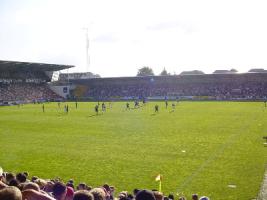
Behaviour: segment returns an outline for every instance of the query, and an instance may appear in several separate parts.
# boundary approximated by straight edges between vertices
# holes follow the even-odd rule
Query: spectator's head
[[[19,173],[16,175],[16,179],[17,179],[19,183],[23,183],[26,182],[27,178],[25,174],[23,173]]]
[[[174,200],[174,195],[173,194],[169,194],[168,198],[172,200]]]
[[[115,187],[114,186],[110,186],[110,193],[113,197],[113,195],[115,191]]]
[[[16,179],[12,179],[11,181],[10,179],[9,186],[13,186],[18,187],[19,183]]]
[[[104,187],[101,187],[105,193],[105,196],[106,200],[109,200],[110,198],[110,191],[107,191]],[[110,190],[109,185],[108,188]]]
[[[142,190],[138,192],[136,196],[136,200],[156,200],[154,195],[152,191],[148,190]]]
[[[86,190],[87,189],[87,185],[85,183],[81,183],[77,186],[77,190]]]
[[[0,190],[0,199],[3,200],[22,200],[22,195],[19,189],[15,187],[11,186],[10,187],[2,188],[4,189]]]
[[[43,189],[45,192],[49,193],[53,192],[53,188],[55,183],[51,181],[47,181],[46,184]]]
[[[122,191],[124,192],[120,192],[118,196],[118,199],[121,200],[127,200],[128,199],[128,195],[127,191]]]
[[[74,195],[73,200],[94,200],[94,197],[93,196],[89,191],[85,190],[80,190],[74,193]]]
[[[33,182],[34,182],[39,179],[37,176],[33,176],[31,180]]]
[[[69,182],[65,185],[72,188],[73,190],[74,188],[74,184]]]
[[[56,183],[57,182],[61,182],[61,178],[59,177],[57,177],[52,181]]]
[[[90,190],[90,193],[94,196],[94,200],[105,200],[106,199],[106,195],[104,190],[101,188],[92,188],[94,189]]]
[[[104,189],[108,192],[110,192],[110,186],[107,184],[105,184],[101,187],[106,188]]]
[[[198,195],[196,194],[192,194],[192,200],[198,200]]]
[[[26,177],[26,179],[29,175],[29,173],[27,172],[23,172],[23,173]]]
[[[169,200],[169,199],[166,195],[165,197],[164,195],[163,200]]]
[[[156,200],[163,200],[163,196],[164,197],[162,193],[158,191],[153,191],[154,197],[155,195]]]
[[[74,183],[73,179],[71,179],[67,182],[70,183],[74,184]]]
[[[133,192],[133,194],[135,197],[140,190],[138,189],[134,189]]]
[[[128,196],[127,200],[134,200],[134,196],[132,194],[128,194]]]
[[[209,200],[209,198],[205,196],[203,196],[198,199],[200,200]]]
[[[31,189],[39,192],[40,190],[39,185],[35,183],[29,182],[27,184],[26,182],[22,189],[23,190]]]
[[[111,195],[112,192],[110,186],[107,184],[105,184],[101,187],[103,187],[107,197],[109,199],[112,194]]]
[[[6,173],[5,180],[6,180],[6,184],[9,184],[10,181],[16,178],[15,174],[13,173]]]
[[[60,182],[56,182],[53,187],[53,194],[54,198],[58,200],[62,200],[65,199],[67,191],[67,187],[62,183]]]
[[[42,190],[46,187],[47,183],[48,182],[42,179],[38,179],[34,181],[36,182],[34,183],[38,184],[39,188]]]

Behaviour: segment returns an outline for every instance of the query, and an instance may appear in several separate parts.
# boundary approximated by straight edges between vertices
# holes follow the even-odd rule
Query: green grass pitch
[[[267,147],[263,146],[263,136],[267,134],[267,110],[262,103],[212,102],[181,102],[176,107],[175,111],[171,112],[171,104],[166,110],[164,102],[159,102],[159,113],[154,115],[154,101],[138,109],[125,110],[125,102],[115,102],[106,113],[95,116],[94,109],[95,103],[85,103],[78,103],[78,109],[75,109],[75,103],[68,103],[70,109],[69,114],[64,114],[62,102],[59,110],[57,103],[45,103],[45,113],[42,112],[42,104],[6,107],[0,107],[0,164],[5,170],[14,172],[27,171],[32,175],[47,178],[61,177],[65,181],[73,178],[75,183],[84,182],[95,187],[107,183],[116,187],[116,191],[127,190],[131,191],[136,188],[158,189],[158,184],[154,179],[159,173],[163,175],[162,189],[165,194],[172,193],[183,193],[189,198],[192,193],[208,196],[217,200],[239,200],[252,199],[257,196],[262,181],[267,159]],[[233,189],[227,185],[237,185]]]

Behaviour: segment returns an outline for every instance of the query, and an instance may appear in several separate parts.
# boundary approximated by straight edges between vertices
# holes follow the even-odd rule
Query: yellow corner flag
[[[161,181],[162,178],[160,174],[158,174],[155,179],[155,181]]]
[[[161,186],[162,176],[159,174],[158,174],[155,179],[155,181],[159,181],[159,192],[161,192]]]

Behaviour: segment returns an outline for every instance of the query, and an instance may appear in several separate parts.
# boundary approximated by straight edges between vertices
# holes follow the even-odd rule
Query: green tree
[[[165,66],[163,70],[159,75],[163,76],[170,75],[170,73],[167,73],[166,68],[165,70]]]
[[[153,70],[152,69],[152,68],[145,66],[141,68],[138,70],[137,76],[153,76],[154,74]]]
[[[230,70],[231,73],[237,73],[238,71],[237,70],[233,68],[233,69]]]

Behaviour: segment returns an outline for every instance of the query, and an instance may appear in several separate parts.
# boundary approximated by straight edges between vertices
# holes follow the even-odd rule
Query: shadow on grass
[[[95,114],[87,116],[88,117],[95,117],[103,115],[104,114]]]

